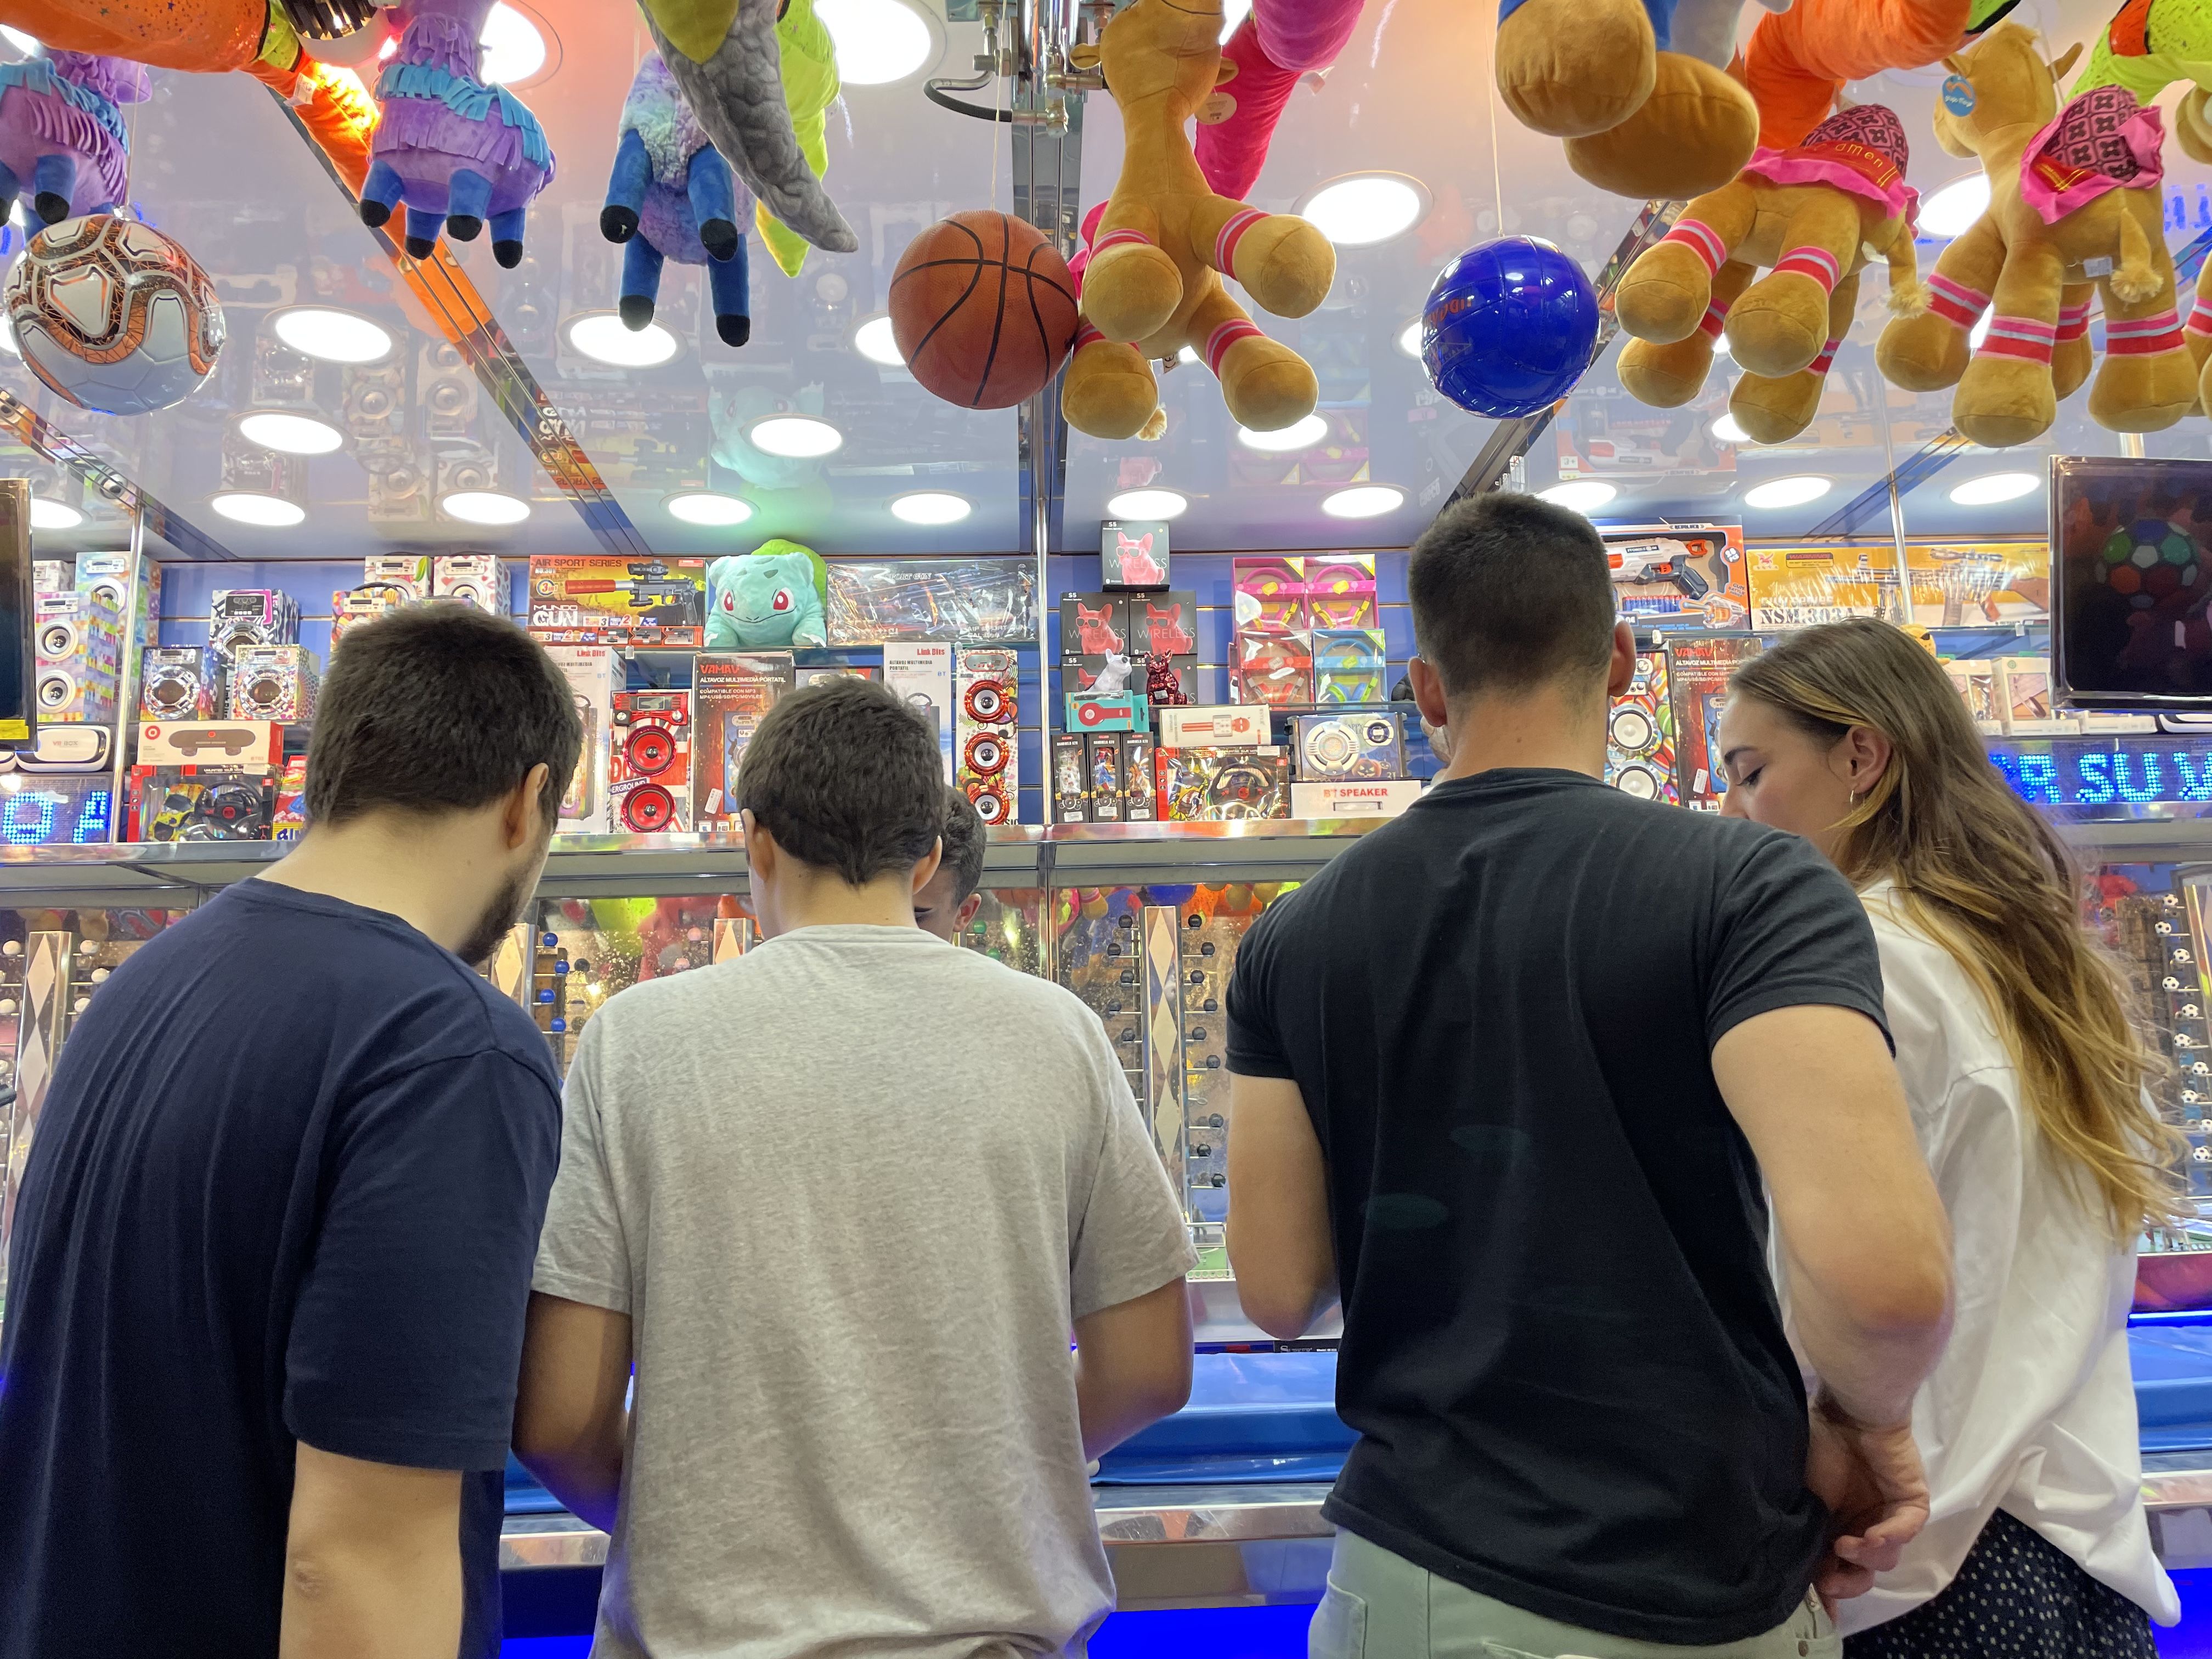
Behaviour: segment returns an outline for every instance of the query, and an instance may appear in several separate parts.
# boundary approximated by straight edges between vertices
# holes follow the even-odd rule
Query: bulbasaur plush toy
[[[826,573],[817,554],[797,544],[775,538],[748,555],[718,558],[708,564],[706,644],[708,649],[773,649],[824,646],[826,642],[825,607]]]

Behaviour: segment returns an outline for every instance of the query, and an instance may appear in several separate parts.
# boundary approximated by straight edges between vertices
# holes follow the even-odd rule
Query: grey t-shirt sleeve
[[[1084,1059],[1104,1123],[1093,1181],[1072,1237],[1071,1310],[1077,1319],[1150,1293],[1188,1273],[1198,1260],[1167,1172],[1102,1029],[1086,1012],[1081,1018],[1092,1028],[1085,1033]]]
[[[606,1152],[605,1127],[600,1113],[599,1059],[605,1011],[586,1026],[564,1091],[563,1128],[559,1168],[552,1188],[535,1264],[532,1288],[542,1293],[620,1313],[630,1313],[632,1270]]]

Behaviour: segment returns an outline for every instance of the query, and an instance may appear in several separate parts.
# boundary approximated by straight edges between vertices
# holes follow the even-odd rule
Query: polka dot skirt
[[[1930,1601],[1893,1620],[1845,1639],[1844,1659],[2157,1659],[2148,1617],[2136,1604],[2091,1576],[2026,1524],[2000,1510],[1984,1528],[1953,1583]]]

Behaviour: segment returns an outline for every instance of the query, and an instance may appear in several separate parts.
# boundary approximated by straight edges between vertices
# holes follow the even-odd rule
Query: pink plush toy
[[[1224,70],[1215,97],[1231,103],[1233,111],[1216,124],[1200,125],[1194,149],[1200,169],[1212,191],[1233,200],[1245,200],[1262,169],[1274,131],[1299,77],[1327,71],[1344,50],[1358,20],[1364,0],[1254,0],[1253,8],[1222,49]]]

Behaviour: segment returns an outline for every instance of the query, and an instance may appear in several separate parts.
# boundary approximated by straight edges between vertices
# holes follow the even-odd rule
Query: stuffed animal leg
[[[1988,310],[2004,260],[2004,243],[1994,222],[1985,216],[1953,240],[1939,256],[1929,280],[1930,298],[1926,312],[1916,317],[1894,319],[1887,325],[1876,344],[1876,364],[1883,378],[1902,389],[1916,392],[1936,391],[1956,386],[1971,360],[1970,334]]]
[[[1738,425],[1753,441],[1762,444],[1781,443],[1796,436],[1808,428],[1818,411],[1826,374],[1855,315],[1860,273],[1848,271],[1826,297],[1826,342],[1813,360],[1803,367],[1784,374],[1768,376],[1748,371],[1739,377],[1729,404]]]
[[[1255,0],[1253,8],[1223,48],[1225,72],[1218,84],[1228,88],[1215,94],[1231,106],[1225,118],[1200,127],[1194,143],[1195,156],[1209,185],[1218,194],[1236,200],[1249,194],[1262,169],[1273,134],[1295,85],[1305,75],[1324,73],[1334,64],[1358,22],[1364,0]]]
[[[1158,438],[1166,430],[1164,412],[1159,409],[1157,382],[1150,363],[1133,344],[1109,339],[1087,321],[1080,327],[1066,372],[1062,392],[1063,409],[1068,423],[1078,430],[1107,440]]]
[[[1298,354],[1261,331],[1224,289],[1216,283],[1192,314],[1189,332],[1194,342],[1203,340],[1200,356],[1218,379],[1228,410],[1240,425],[1255,431],[1273,431],[1289,426],[1312,412],[1318,400],[1318,382],[1314,372]]]
[[[2128,210],[2126,222],[2136,225],[2157,283],[2153,292],[2124,299],[2119,289],[2127,267],[2098,281],[2106,321],[2106,354],[2089,391],[2090,416],[2110,431],[2142,433],[2159,431],[2175,423],[2200,397],[2199,374],[2177,319],[2174,271],[2162,238],[2162,210],[2154,191],[2113,191]]]
[[[815,176],[800,149],[785,95],[776,26],[777,0],[640,0],[648,29],[686,101],[716,147],[770,213],[809,243],[836,253],[856,251],[857,239]]]
[[[106,212],[121,199],[127,183],[129,135],[118,105],[142,101],[151,94],[145,69],[118,58],[64,51],[0,65],[0,220],[22,191],[30,192],[29,206],[42,228],[84,213]]]
[[[1728,314],[1727,332],[1732,356],[1750,374],[1773,379],[1795,376],[1823,355],[1824,344],[1835,335],[1831,325],[1832,301],[1847,275],[1855,275],[1863,237],[1858,210],[1851,198],[1839,191],[1810,188],[1773,193],[1790,198],[1791,210],[1778,240],[1787,250],[1775,267],[1741,297]]]
[[[1698,325],[1682,338],[1661,343],[1645,337],[1632,337],[1622,350],[1618,370],[1624,388],[1638,401],[1650,407],[1672,408],[1688,404],[1703,391],[1714,359],[1729,306],[1752,281],[1756,269],[1747,262],[1731,259],[1721,266],[1710,280],[1708,307]]]
[[[1758,216],[1758,193],[1749,183],[1739,179],[1690,202],[1666,237],[1639,256],[1624,276],[1616,295],[1616,313],[1624,330],[1638,340],[1661,344],[1689,339],[1709,318],[1716,274],[1732,261],[1735,250],[1750,237]]]

